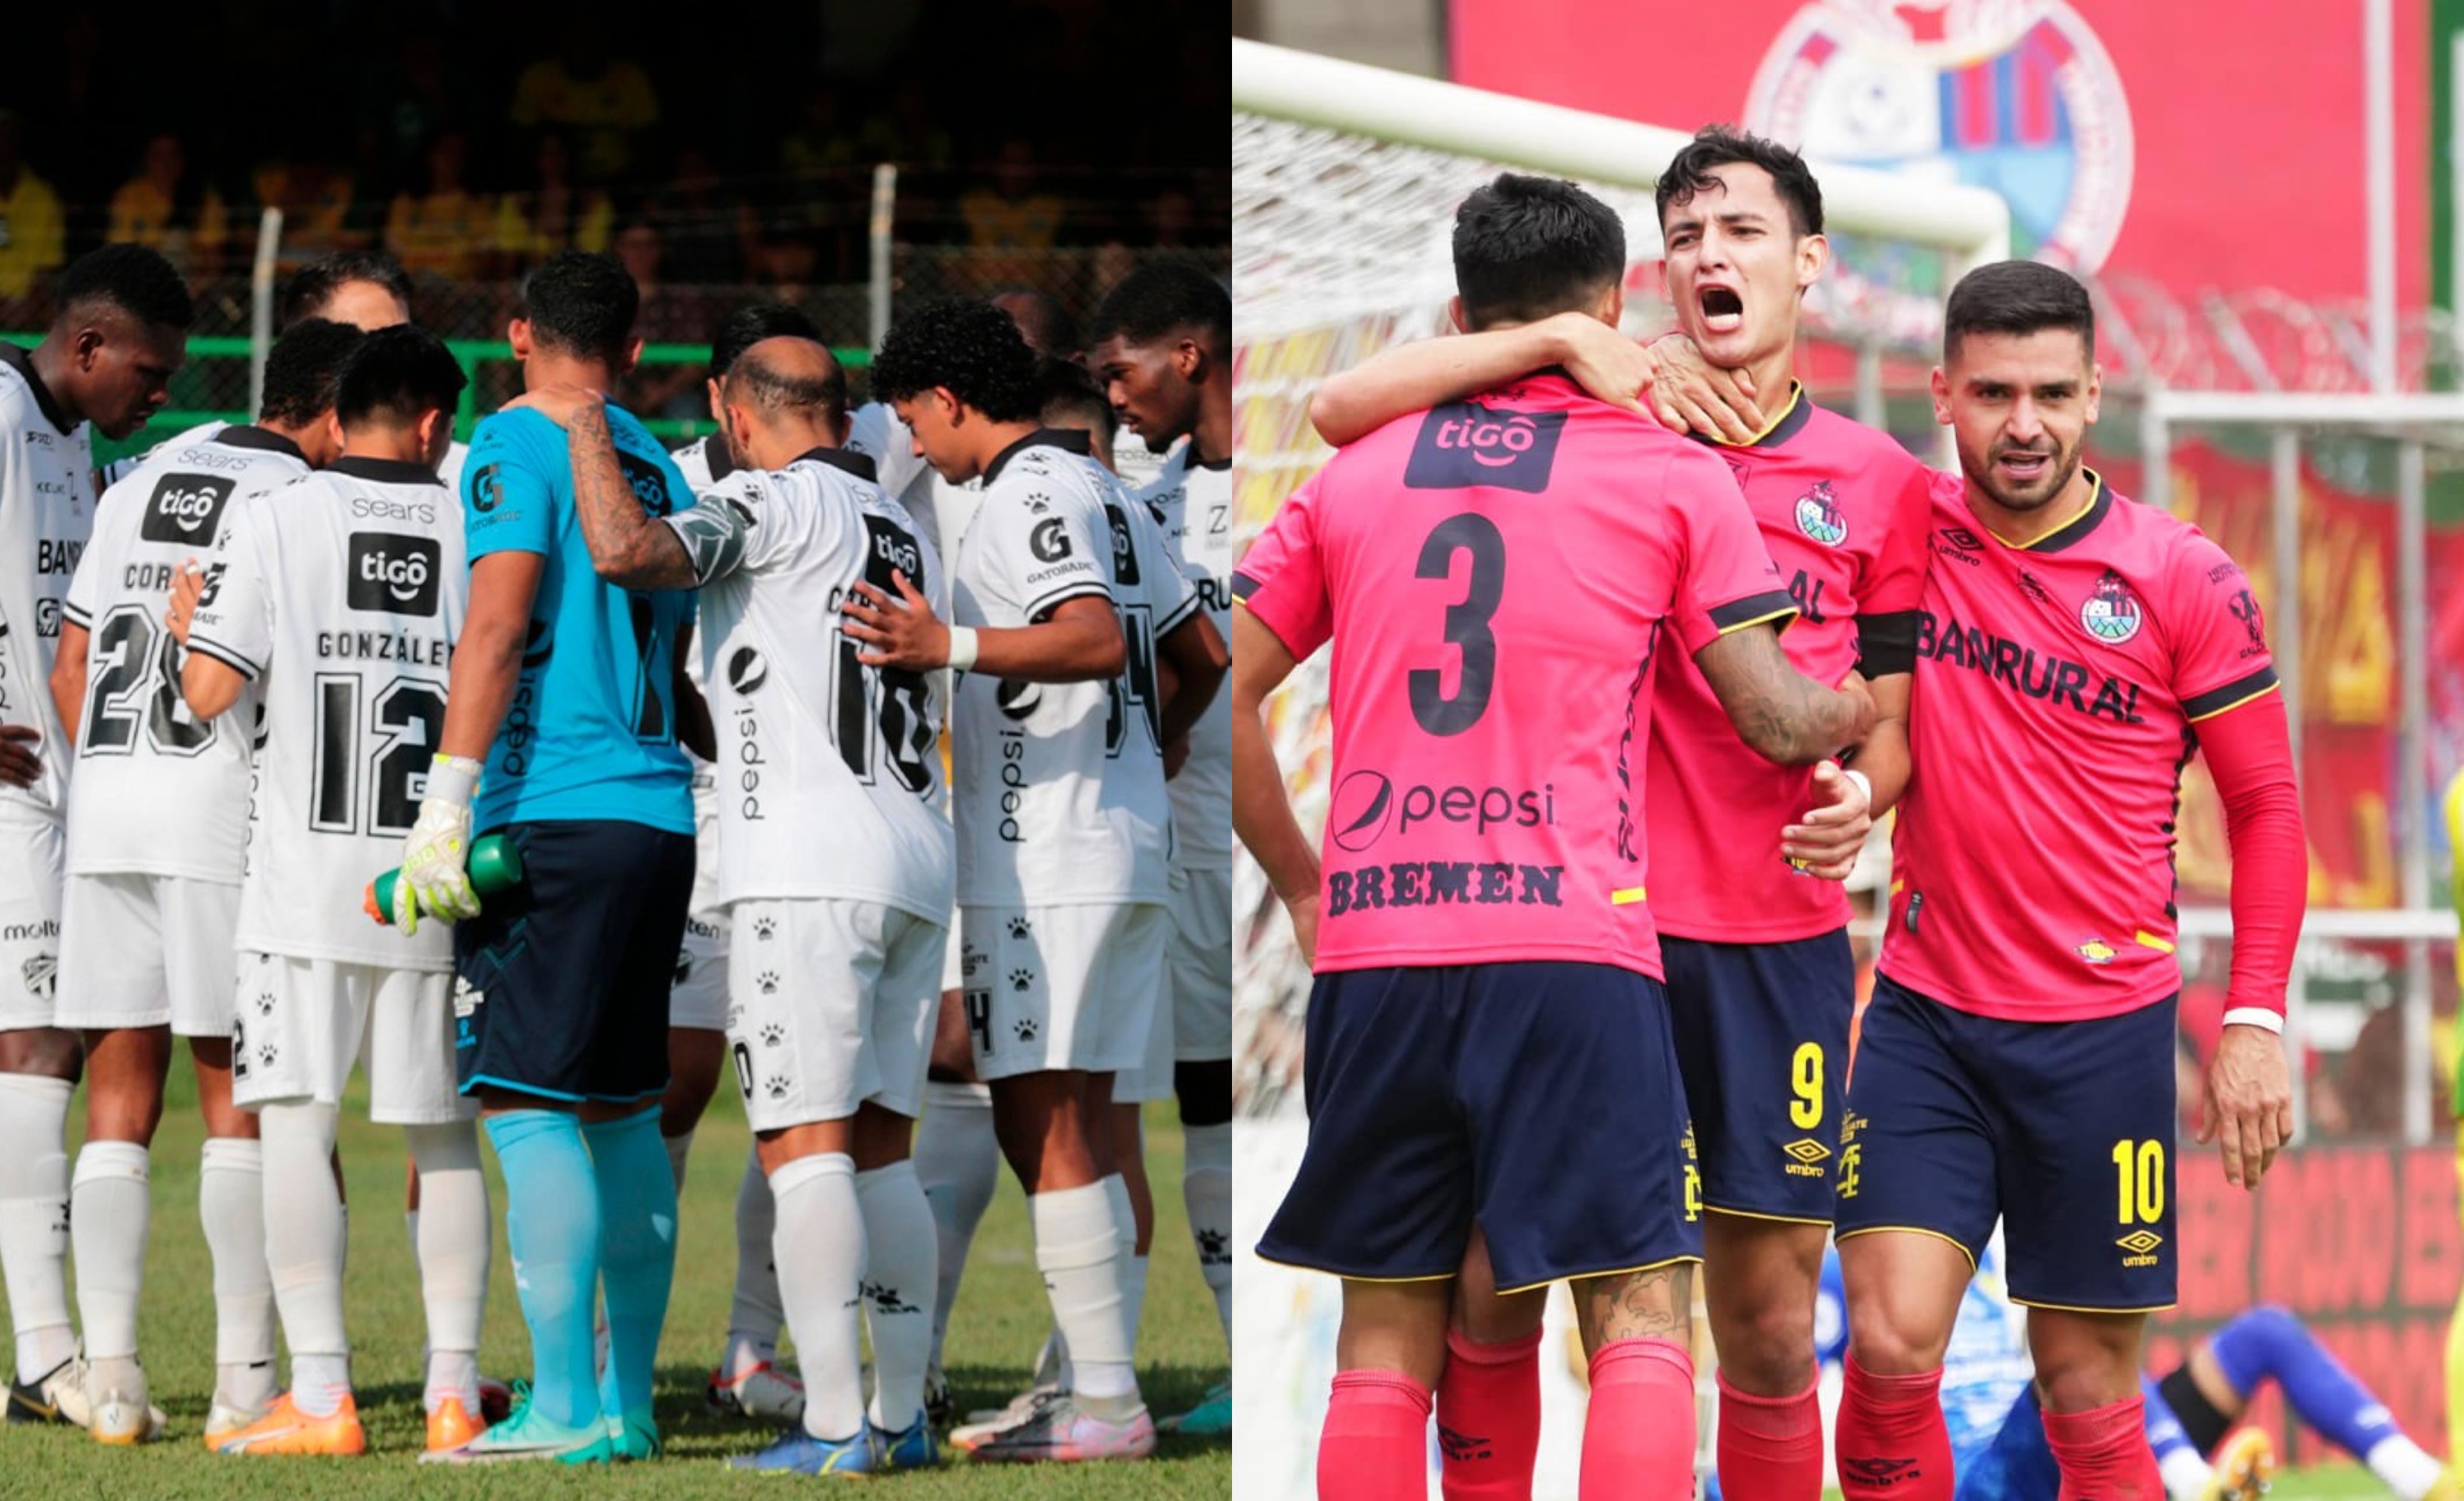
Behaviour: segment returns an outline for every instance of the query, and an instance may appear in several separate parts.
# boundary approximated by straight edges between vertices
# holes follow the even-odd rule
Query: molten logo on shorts
[[[350,609],[433,617],[438,611],[441,579],[441,548],[435,538],[379,533],[353,534],[350,540],[346,600]]]
[[[1561,411],[1526,412],[1463,403],[1433,408],[1425,417],[1405,472],[1404,484],[1416,489],[1449,489],[1485,486],[1537,493],[1547,489],[1567,414]]]

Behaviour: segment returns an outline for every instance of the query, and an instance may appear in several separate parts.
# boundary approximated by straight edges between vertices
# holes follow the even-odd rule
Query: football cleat
[[[735,1456],[727,1463],[735,1469],[812,1475],[857,1476],[870,1474],[880,1468],[869,1429],[841,1441],[819,1440],[805,1433],[800,1425],[781,1434],[774,1443],[757,1453]]]
[[[223,1442],[256,1424],[275,1411],[275,1403],[270,1402],[251,1408],[226,1402],[217,1395],[210,1404],[204,1434],[204,1444],[210,1450],[219,1450]]]
[[[969,1449],[992,1435],[1024,1421],[1063,1395],[1055,1386],[1038,1385],[1021,1393],[1002,1408],[970,1410],[967,1423],[951,1430],[950,1443],[956,1447]]]
[[[924,1392],[926,1415],[935,1428],[948,1428],[956,1422],[955,1399],[946,1377],[937,1368],[928,1372]]]
[[[2233,1433],[2220,1445],[2211,1463],[2212,1473],[2202,1501],[2257,1501],[2268,1493],[2278,1466],[2271,1438],[2263,1429],[2246,1426]]]
[[[133,1398],[116,1389],[108,1390],[94,1402],[88,1429],[95,1441],[105,1446],[129,1446],[159,1441],[165,1437],[167,1419],[162,1410],[145,1402],[143,1387]]]
[[[216,1452],[229,1454],[325,1455],[355,1456],[366,1452],[365,1435],[352,1397],[345,1395],[337,1412],[324,1418],[306,1414],[297,1407],[291,1393],[283,1393],[261,1420],[223,1438],[215,1446]]]
[[[918,1415],[916,1421],[905,1429],[894,1432],[873,1425],[869,1430],[879,1468],[886,1470],[929,1468],[938,1466],[942,1460],[930,1415]]]
[[[805,1398],[802,1383],[764,1360],[729,1377],[723,1370],[715,1369],[705,1388],[705,1402],[710,1410],[719,1415],[751,1418],[795,1425],[802,1423]]]
[[[974,1462],[1058,1463],[1143,1458],[1155,1453],[1155,1432],[1149,1411],[1133,1398],[1104,1405],[1128,1408],[1120,1417],[1090,1410],[1093,1404],[1067,1393],[1051,1401],[1025,1421],[980,1440],[971,1451]]]
[[[624,1461],[645,1461],[658,1458],[663,1448],[653,1413],[647,1408],[629,1412],[621,1417],[605,1417],[611,1458]]]
[[[1232,1429],[1232,1409],[1229,1380],[1211,1385],[1197,1406],[1187,1412],[1165,1420],[1157,1424],[1158,1430],[1189,1437],[1217,1437],[1228,1435]]]
[[[81,1356],[72,1356],[32,1382],[11,1381],[6,1406],[6,1422],[12,1424],[58,1424],[86,1428],[90,1424],[91,1409],[85,1391],[86,1365]]]
[[[612,1458],[610,1439],[605,1424],[569,1427],[542,1418],[529,1402],[527,1391],[517,1392],[516,1408],[505,1422],[494,1424],[453,1448],[423,1452],[422,1463],[482,1464],[525,1461],[552,1461],[567,1465],[605,1464]]]
[[[483,1417],[474,1417],[459,1397],[446,1396],[428,1413],[426,1421],[426,1449],[430,1452],[441,1452],[456,1448],[473,1439],[489,1425]]]

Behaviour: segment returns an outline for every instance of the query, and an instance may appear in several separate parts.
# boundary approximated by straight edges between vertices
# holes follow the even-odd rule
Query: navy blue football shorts
[[[1975,1259],[1999,1215],[2005,1220],[2006,1283],[2015,1303],[2085,1312],[2143,1312],[2170,1308],[2176,1299],[2174,997],[2116,1016],[2059,1023],[2009,1022],[1956,1010],[1881,977],[1864,1016],[1847,1107],[1838,1177],[1837,1232],[1840,1239],[1880,1230],[1913,1230],[1947,1238]]]
[[[1475,1221],[1484,1231],[1500,1290],[1700,1259],[1699,1207],[1688,1129],[1661,983],[1622,967],[1565,962],[1520,962],[1443,967],[1374,969],[1319,976],[1309,1007],[1305,1051],[1309,1140],[1296,1179],[1258,1248],[1265,1259],[1366,1281],[1450,1278],[1460,1269]]]
[[[1760,1219],[1830,1225],[1856,993],[1856,962],[1845,929],[1795,941],[1726,943],[1661,936],[1661,946],[1678,1058],[1700,1155],[1704,1207],[1709,1210]]]
[[[519,822],[500,828],[519,851],[525,878],[517,888],[483,897],[480,916],[455,924],[455,1056],[461,1092],[492,1087],[556,1100],[627,1102],[660,1094],[666,1087],[669,988],[682,936],[694,869],[694,838],[625,820]]]

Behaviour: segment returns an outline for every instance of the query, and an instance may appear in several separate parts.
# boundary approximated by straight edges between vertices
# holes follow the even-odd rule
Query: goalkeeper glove
[[[481,907],[465,869],[471,843],[471,801],[482,767],[476,760],[436,754],[416,821],[407,838],[401,872],[395,885],[394,920],[406,935],[414,934],[421,912],[450,922],[476,916]]]

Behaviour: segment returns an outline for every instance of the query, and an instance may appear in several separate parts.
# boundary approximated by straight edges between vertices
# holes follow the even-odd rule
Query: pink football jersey
[[[1914,777],[1898,811],[1889,928],[1879,966],[1897,982],[1965,1011],[2013,1020],[2055,1022],[2120,1014],[2177,991],[2174,845],[2180,777],[2198,748],[2197,722],[2277,688],[2256,600],[2242,570],[2196,527],[2096,486],[2092,502],[2075,519],[2026,548],[2002,543],[1971,513],[1959,475],[1935,477],[1930,571],[1920,613],[1910,726]]]
[[[1547,371],[1474,399],[1402,418],[1346,449],[1293,497],[1236,569],[1233,594],[1300,659],[1331,641],[1332,794],[1325,838],[1319,970],[1530,960],[1592,961],[1661,976],[1658,942],[1647,902],[1643,766],[1652,734],[1653,663],[1661,651],[1694,652],[1723,632],[1787,619],[1794,613],[1727,466],[1711,451],[1586,395],[1561,375]]]

